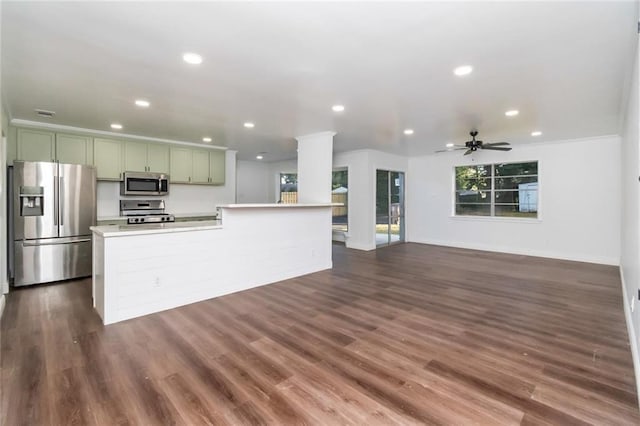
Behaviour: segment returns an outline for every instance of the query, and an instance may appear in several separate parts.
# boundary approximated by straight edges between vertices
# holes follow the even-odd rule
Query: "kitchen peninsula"
[[[232,204],[220,206],[221,220],[139,225],[113,225],[92,227],[93,235],[93,303],[104,324],[108,324],[295,277],[331,268],[331,203],[310,203],[306,204]]]

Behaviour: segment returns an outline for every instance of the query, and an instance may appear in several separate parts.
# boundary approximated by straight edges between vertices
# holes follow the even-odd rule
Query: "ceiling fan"
[[[477,134],[478,136],[478,131],[473,129],[470,133],[472,140],[465,142],[464,146],[462,145],[455,145],[451,148],[443,150],[436,151],[436,153],[441,152],[446,152],[456,150],[466,150],[465,155],[471,154],[479,149],[488,150],[509,151],[513,148],[510,147],[508,142],[483,143],[484,142],[476,139]]]

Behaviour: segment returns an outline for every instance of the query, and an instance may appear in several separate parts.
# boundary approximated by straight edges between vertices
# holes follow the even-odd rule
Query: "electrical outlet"
[[[159,288],[160,286],[160,281],[159,277],[156,277],[155,279],[154,286],[155,288]]]

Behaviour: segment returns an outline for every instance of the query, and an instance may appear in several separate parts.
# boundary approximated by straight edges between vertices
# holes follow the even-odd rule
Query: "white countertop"
[[[94,226],[90,228],[94,233],[103,237],[115,237],[150,234],[165,233],[198,231],[203,230],[218,229],[222,229],[221,221],[217,220],[207,220],[205,221],[177,222],[127,225],[116,225]]]
[[[215,211],[208,212],[202,212],[180,213],[172,213],[177,218],[201,217],[208,217],[206,216],[216,217],[218,213]],[[126,220],[126,216],[103,216],[101,217],[97,217],[97,221],[121,220]]]
[[[251,208],[302,208],[325,207],[334,207],[343,206],[343,203],[300,203],[296,204],[276,203],[248,203],[246,204],[232,204],[220,205],[217,207],[224,208],[232,209]]]

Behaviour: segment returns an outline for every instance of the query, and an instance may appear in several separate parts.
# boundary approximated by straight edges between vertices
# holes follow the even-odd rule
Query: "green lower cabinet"
[[[196,216],[192,217],[176,217],[175,220],[177,222],[183,222],[200,221],[204,221],[215,220],[218,218],[215,216]]]
[[[93,165],[93,141],[91,137],[86,136],[62,134],[57,133],[55,150],[56,154],[56,160],[61,163],[89,165]]]

